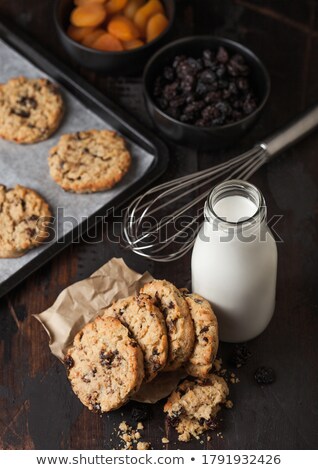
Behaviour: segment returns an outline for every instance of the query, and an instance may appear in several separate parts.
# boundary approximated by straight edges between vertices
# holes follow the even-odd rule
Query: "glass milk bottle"
[[[218,318],[220,334],[220,339],[227,342],[241,342],[249,340],[262,333],[271,320],[275,306],[276,277],[277,269],[277,250],[275,241],[267,225],[266,217],[267,213],[265,202],[262,194],[256,187],[244,181],[236,180],[230,180],[216,186],[210,194],[204,208],[205,220],[195,241],[192,256],[192,290],[209,300]]]

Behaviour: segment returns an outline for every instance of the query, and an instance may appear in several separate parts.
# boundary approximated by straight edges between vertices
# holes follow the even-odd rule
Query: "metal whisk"
[[[293,121],[283,129],[246,152],[226,162],[207,169],[162,184],[150,189],[133,201],[126,211],[124,219],[124,235],[126,246],[139,255],[159,262],[169,262],[180,258],[188,252],[192,247],[201,224],[204,208],[203,201],[207,198],[214,186],[222,181],[233,179],[247,180],[262,166],[279,153],[307,135],[318,125],[318,106],[315,106]],[[172,212],[168,210],[169,206],[173,207]]]

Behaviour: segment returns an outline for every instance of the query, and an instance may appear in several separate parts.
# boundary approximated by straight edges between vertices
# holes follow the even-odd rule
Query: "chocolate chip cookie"
[[[197,438],[205,431],[215,428],[215,418],[220,409],[220,405],[225,403],[229,392],[228,387],[224,379],[221,377],[211,374],[204,379],[186,380],[181,383],[168,399],[164,407],[164,411],[168,414],[168,421],[178,432],[180,441],[189,441],[192,436]]]
[[[128,330],[117,318],[105,317],[97,317],[94,321],[86,325],[75,337],[73,346],[69,349],[64,361],[68,371],[68,376],[74,392],[83,404],[92,411],[100,413],[107,412],[118,408],[128,401],[131,396],[138,390],[144,377],[143,354],[137,342],[131,338]]]
[[[148,296],[141,294],[137,297],[130,297],[116,301],[109,307],[101,312],[105,316],[115,316],[129,329],[132,335],[139,345],[144,354],[145,380],[149,383],[166,365],[168,353],[168,344],[166,326],[162,313],[154,304]]]
[[[57,86],[45,78],[31,79],[22,76],[10,79],[6,84],[0,84],[0,137],[21,144],[29,144],[45,140],[52,135],[59,125],[63,116],[64,108],[62,96]]]
[[[194,349],[185,368],[189,375],[196,377],[203,378],[208,375],[212,367],[218,348],[218,325],[216,317],[209,302],[197,294],[191,294],[183,288],[181,291],[187,303],[194,323],[195,333],[195,342]]]
[[[9,258],[20,257],[28,250],[41,244],[49,236],[48,225],[51,220],[51,212],[48,205],[40,195],[31,189],[18,185],[11,189],[7,189],[5,185],[0,185],[0,258]]]
[[[107,130],[90,130],[69,134],[63,135],[56,146],[51,149],[49,157],[49,166],[52,179],[65,190],[80,193],[88,193],[102,191],[110,189],[123,178],[129,169],[131,164],[131,157],[123,138],[119,136],[116,132]]]
[[[141,288],[140,292],[149,295],[155,304],[162,312],[166,322],[168,335],[169,349],[169,353],[167,365],[164,370],[167,371],[172,371],[177,369],[186,363],[192,353],[194,345],[194,327],[187,303],[179,290],[174,285],[167,281],[163,280],[155,280],[146,284]]]

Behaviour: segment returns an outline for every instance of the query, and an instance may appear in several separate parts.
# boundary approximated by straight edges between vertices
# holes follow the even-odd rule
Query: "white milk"
[[[275,305],[276,276],[277,266],[277,251],[274,239],[266,223],[266,208],[263,196],[253,185],[240,180],[231,180],[217,186],[209,197],[205,207],[205,220],[195,242],[192,257],[192,289],[210,301],[218,318],[221,340],[229,342],[240,342],[249,340],[257,336],[266,328],[272,317]]]
[[[257,207],[254,202],[247,198],[243,196],[228,196],[220,200],[215,204],[214,209],[215,214],[220,218],[225,220],[229,222],[234,222],[236,223],[240,220],[245,220],[253,216],[257,211]]]

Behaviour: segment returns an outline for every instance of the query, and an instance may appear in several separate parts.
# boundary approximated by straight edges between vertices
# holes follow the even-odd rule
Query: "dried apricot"
[[[135,40],[124,42],[123,45],[125,50],[130,50],[138,48],[143,46],[144,44],[144,42],[143,41],[139,39],[135,39]]]
[[[136,24],[140,31],[144,33],[146,31],[146,27],[149,19],[154,15],[158,13],[164,13],[164,10],[162,5],[160,1],[158,0],[149,0],[146,4],[137,10],[134,17],[134,23]]]
[[[107,14],[105,8],[101,5],[94,3],[85,5],[79,6],[74,9],[71,14],[71,23],[75,26],[80,27],[97,26],[102,23],[105,19]]]
[[[81,42],[84,38],[87,35],[94,31],[95,28],[93,27],[78,27],[71,25],[70,24],[67,30],[67,35],[73,40]]]
[[[161,13],[156,14],[150,18],[147,24],[146,33],[147,42],[149,42],[153,40],[161,34],[167,27],[169,23],[168,19],[165,15]]]
[[[93,3],[103,4],[106,3],[106,0],[74,0],[74,4],[77,6],[81,6]]]
[[[129,0],[109,0],[107,3],[106,8],[108,13],[111,14],[119,12],[124,9],[126,5],[128,1]]]
[[[123,41],[131,41],[138,38],[140,35],[138,29],[133,22],[129,19],[122,15],[118,15],[111,20],[108,25],[108,32],[119,39]]]
[[[130,19],[133,19],[135,14],[140,7],[145,3],[145,0],[128,0],[128,2],[123,12],[126,17]]]
[[[87,47],[91,47],[94,42],[102,35],[105,33],[105,30],[98,28],[99,29],[94,29],[91,33],[87,34],[82,41],[82,44],[86,46]]]
[[[123,46],[119,40],[114,36],[108,33],[105,33],[99,37],[92,45],[93,48],[104,51],[121,51],[123,50]]]

